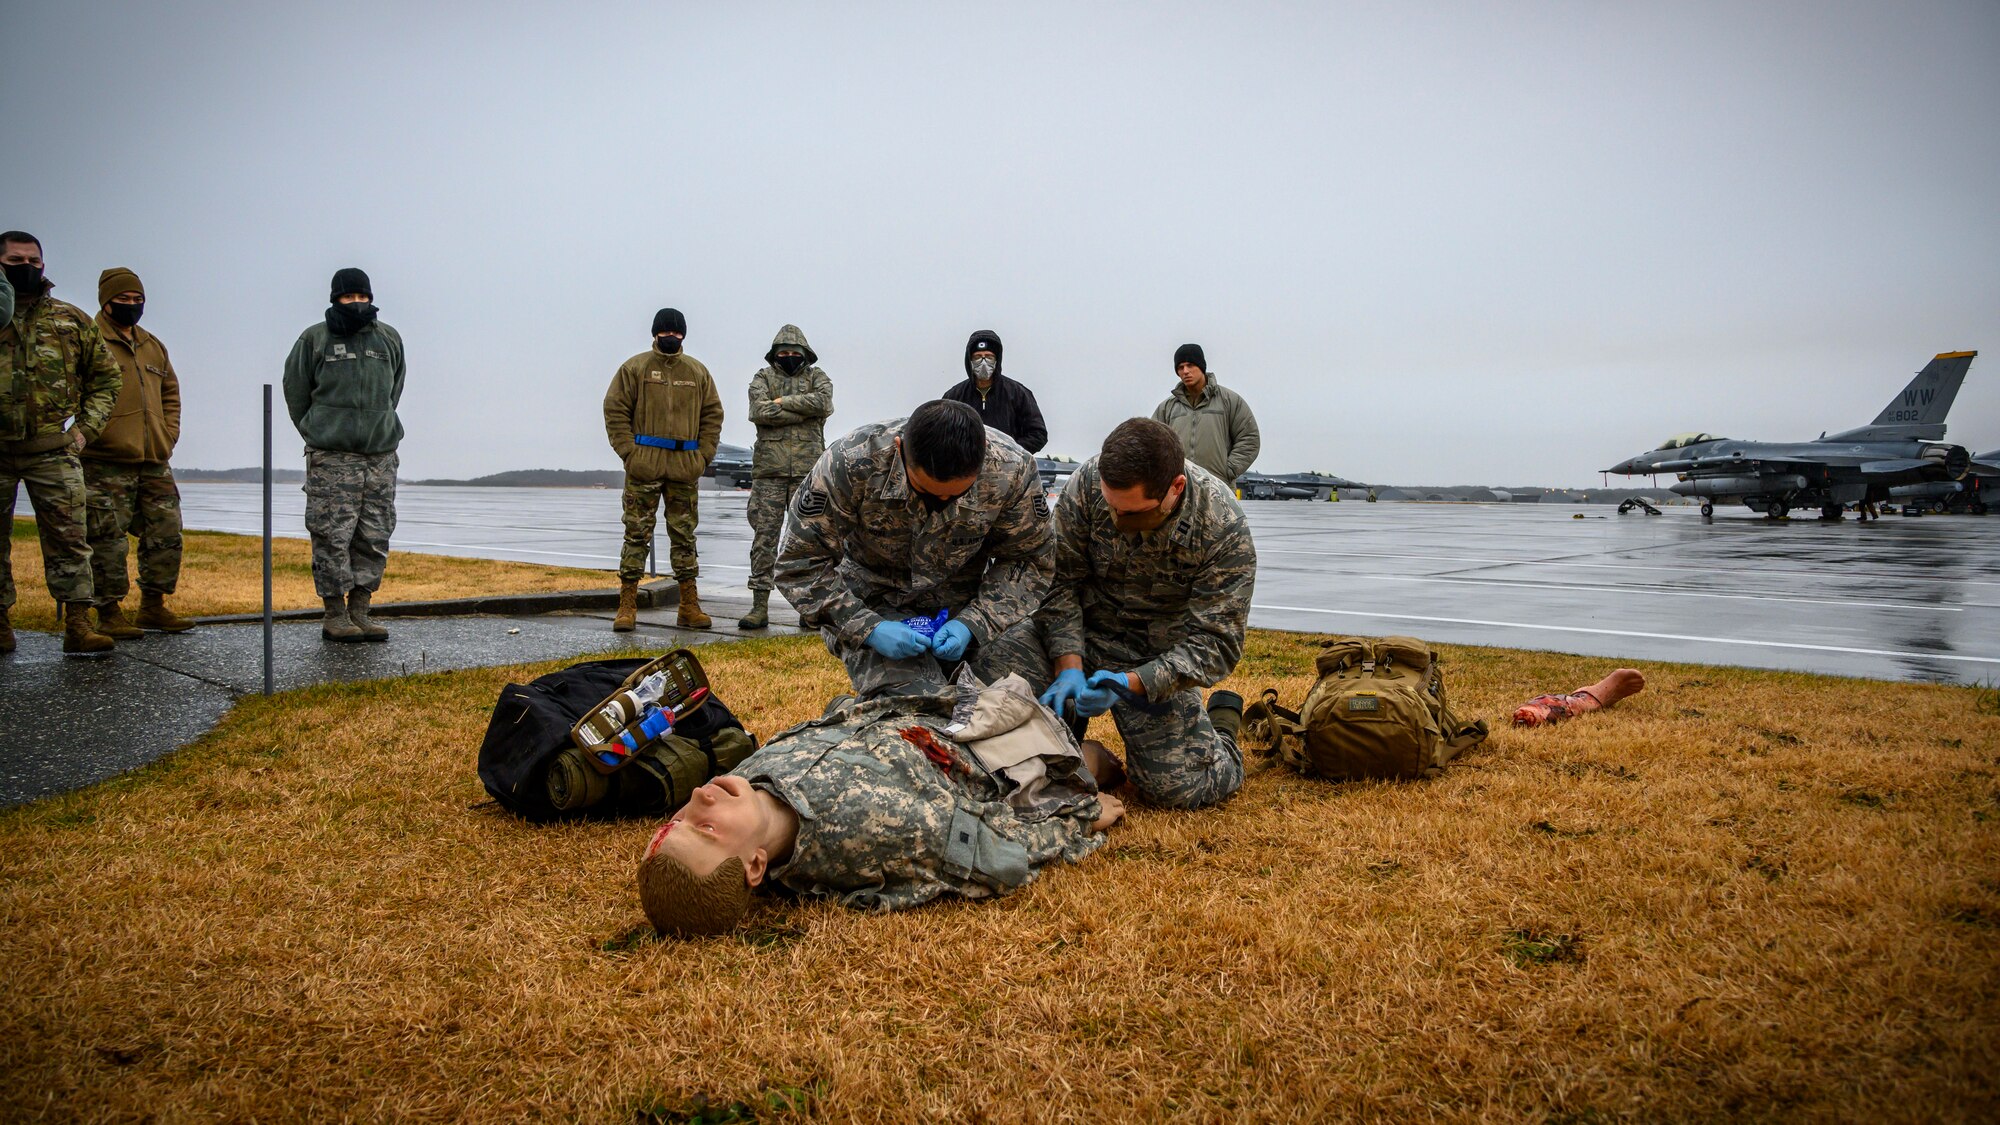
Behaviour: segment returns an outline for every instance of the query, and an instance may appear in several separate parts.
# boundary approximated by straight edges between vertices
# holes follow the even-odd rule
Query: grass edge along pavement
[[[373,612],[376,616],[460,615],[607,608],[617,604],[617,579],[612,571],[392,550]],[[205,624],[261,620],[262,594],[261,537],[224,532],[186,530],[180,589],[168,598],[171,606]],[[12,613],[13,627],[47,632],[59,631],[54,604],[47,593],[33,519],[16,516],[12,530],[13,565],[19,600]],[[273,600],[276,620],[316,618],[324,609],[312,587],[309,540],[280,537],[273,539]],[[657,607],[678,594],[671,579],[657,579],[642,585],[641,607]],[[124,601],[128,611],[137,606],[136,578]],[[481,591],[472,597],[459,596],[466,590]]]
[[[474,752],[501,684],[560,666],[555,662],[318,687],[242,701],[212,733],[166,760],[88,790],[0,812],[0,1103],[131,1115],[616,1120],[847,1118],[1320,1118],[1361,1113],[1463,1120],[1796,1118],[1981,1119],[2000,1109],[2000,1027],[2000,716],[1981,690],[1648,662],[1648,689],[1610,711],[1533,732],[1505,727],[1431,783],[1332,786],[1263,767],[1221,808],[1189,813],[1140,808],[1097,854],[1004,900],[866,917],[826,905],[764,901],[735,936],[699,943],[661,943],[645,929],[630,879],[649,824],[524,825],[488,804],[473,772]],[[813,637],[758,639],[702,650],[719,692],[761,737],[814,713],[845,680]],[[1441,645],[1456,705],[1491,722],[1531,695],[1596,679],[1600,660]],[[1229,688],[1303,696],[1316,637],[1255,631]]]

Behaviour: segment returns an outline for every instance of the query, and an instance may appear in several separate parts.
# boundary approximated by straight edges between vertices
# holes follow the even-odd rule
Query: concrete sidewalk
[[[64,658],[56,634],[20,631],[18,652],[0,659],[0,808],[102,781],[164,756],[207,733],[239,696],[262,691],[262,619],[245,622],[224,619],[178,635],[155,634],[120,644],[112,657],[87,660]],[[675,629],[677,595],[671,581],[653,586],[653,605],[640,611],[638,630],[621,634],[610,630],[617,592],[602,609],[563,608],[564,593],[509,599],[514,612],[440,617],[435,602],[380,606],[391,639],[377,644],[332,644],[321,639],[316,613],[276,621],[273,632],[274,686],[278,689],[620,652],[655,655],[670,648],[800,632],[795,612],[774,596],[771,629],[739,632],[734,623],[749,608],[749,591],[704,589],[704,606],[716,623],[709,631]]]

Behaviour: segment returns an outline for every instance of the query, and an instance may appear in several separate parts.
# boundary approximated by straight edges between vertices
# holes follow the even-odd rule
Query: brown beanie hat
[[[113,267],[101,272],[98,287],[98,294],[100,305],[108,304],[112,297],[127,291],[137,291],[144,295],[143,285],[136,273],[125,267]]]

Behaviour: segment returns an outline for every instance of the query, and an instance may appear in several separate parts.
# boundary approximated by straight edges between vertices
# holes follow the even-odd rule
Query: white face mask
[[[997,360],[987,357],[979,357],[971,361],[970,368],[975,378],[982,381],[991,379],[997,370]]]

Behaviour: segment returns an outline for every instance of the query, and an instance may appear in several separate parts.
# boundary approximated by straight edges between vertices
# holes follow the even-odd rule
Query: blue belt
[[[698,450],[700,443],[696,440],[669,439],[640,434],[633,437],[638,445],[677,451]]]

